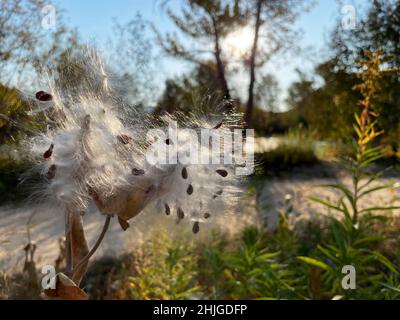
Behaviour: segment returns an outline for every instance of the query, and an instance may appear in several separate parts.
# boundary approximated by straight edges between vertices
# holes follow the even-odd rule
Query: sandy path
[[[38,268],[46,264],[53,264],[59,253],[59,240],[64,234],[64,222],[63,213],[42,206],[34,209],[28,208],[0,207],[0,270],[9,273],[22,270],[25,258],[24,247],[28,242],[27,231],[27,221],[35,209],[36,213],[30,225],[31,238],[37,246],[35,261]],[[201,231],[197,236],[191,233],[192,224],[188,221],[184,221],[177,225],[174,217],[168,216],[153,206],[130,222],[131,227],[123,233],[116,218],[112,219],[110,229],[99,249],[94,256],[94,260],[104,255],[115,256],[132,251],[134,247],[143,244],[146,240],[148,235],[165,230],[169,233],[178,235],[184,233],[193,241],[198,241],[205,237],[210,236],[213,227],[217,226],[226,232],[232,234],[238,231],[240,226],[255,223],[256,216],[255,209],[255,199],[246,200],[246,205],[238,210],[239,214],[222,215],[211,223],[201,227]],[[90,248],[96,240],[104,222],[104,217],[93,208],[84,217],[84,224],[87,238]],[[248,206],[249,202],[254,205]],[[229,224],[225,223],[228,219]]]
[[[36,211],[30,227],[32,240],[37,244],[37,250],[35,256],[38,265],[54,262],[59,252],[59,246],[58,239],[64,235],[63,212],[55,212],[45,207],[38,207],[34,209],[28,208],[20,208],[4,207],[0,209],[0,270],[4,270],[8,271],[20,268],[24,261],[24,253],[23,248],[28,243],[27,230],[27,222],[31,214]],[[118,226],[113,219],[111,229],[102,248],[103,253],[112,254],[112,249],[111,244],[115,247],[124,246],[129,243],[129,236],[130,232],[123,238]],[[93,243],[102,226],[104,219],[101,215],[94,212],[89,212],[84,218],[85,226],[89,243]]]
[[[297,170],[295,173],[287,174],[283,177],[273,177],[266,180],[258,195],[258,204],[260,208],[261,214],[268,222],[269,228],[273,230],[277,227],[279,213],[286,210],[291,207],[292,216],[293,220],[300,219],[313,219],[317,215],[323,215],[338,214],[338,212],[327,208],[320,204],[308,199],[308,196],[316,197],[333,202],[336,202],[339,198],[339,192],[334,189],[323,187],[320,185],[333,184],[338,181],[347,186],[351,186],[351,177],[344,172],[331,167],[328,171],[318,165],[316,166]],[[371,184],[371,188],[381,184],[394,185],[392,187],[374,192],[364,197],[360,203],[360,210],[368,207],[387,206],[400,206],[400,176],[395,173],[391,176],[385,177]],[[386,214],[400,215],[400,210],[386,211]],[[385,214],[382,210],[379,214]]]
[[[131,222],[131,227],[126,232],[122,231],[116,219],[112,219],[110,230],[95,257],[106,255],[115,256],[132,250],[134,246],[139,245],[146,241],[146,236],[161,229],[177,234],[186,233],[191,235],[195,241],[209,235],[212,228],[216,226],[230,233],[235,233],[248,223],[260,223],[258,211],[268,222],[270,229],[276,227],[279,212],[292,206],[294,219],[312,218],[317,214],[331,214],[325,208],[307,199],[306,195],[312,195],[327,199],[338,199],[335,191],[319,187],[317,185],[335,182],[336,177],[345,184],[350,184],[350,176],[339,173],[334,175],[328,174],[316,175],[316,171],[321,172],[321,168],[307,168],[279,177],[268,178],[259,185],[257,194],[244,197],[236,213],[228,216],[222,215],[210,225],[202,227],[202,231],[194,237],[190,233],[191,227],[188,223],[182,223],[177,226],[173,217],[164,215],[162,211],[153,207],[140,215]],[[34,209],[25,208],[0,207],[0,269],[9,272],[21,270],[24,260],[24,253],[23,248],[27,243],[27,222]],[[37,266],[54,263],[59,253],[58,239],[64,235],[63,213],[42,206],[35,208],[37,212],[32,222],[31,227],[32,240],[37,244],[36,260]],[[365,198],[363,206],[400,205],[400,188],[396,187],[377,192]],[[89,244],[92,245],[101,229],[105,218],[93,209],[84,216],[85,228]],[[396,183],[400,185],[398,175],[379,181],[385,183]],[[400,214],[399,210],[394,214]]]

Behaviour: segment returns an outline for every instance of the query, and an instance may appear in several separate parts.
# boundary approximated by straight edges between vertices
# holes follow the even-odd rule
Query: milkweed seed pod
[[[102,214],[117,215],[123,228],[128,226],[125,222],[140,213],[150,202],[157,202],[165,214],[176,218],[178,222],[182,220],[192,221],[192,229],[195,234],[201,229],[199,223],[212,221],[213,217],[224,212],[234,205],[238,194],[238,179],[234,171],[235,158],[228,165],[223,162],[224,151],[221,145],[224,135],[231,135],[231,129],[240,127],[239,116],[234,114],[204,115],[186,115],[178,113],[157,118],[134,110],[134,116],[127,116],[123,106],[112,94],[104,67],[99,58],[91,56],[80,61],[85,79],[79,84],[62,80],[62,85],[50,77],[48,83],[49,93],[41,91],[36,95],[37,99],[52,103],[52,107],[43,111],[50,123],[46,132],[39,134],[30,140],[30,153],[37,163],[32,171],[39,171],[43,178],[38,191],[41,196],[53,199],[66,206],[73,206],[77,212],[84,212],[92,201]],[[150,161],[149,154],[165,151],[169,154],[177,154],[171,161]],[[195,135],[199,141],[202,134],[201,129],[212,130],[212,138],[217,147],[210,145],[209,138],[196,144],[193,140]],[[187,161],[189,155],[210,155],[210,161]],[[171,136],[170,129],[178,126],[175,134]],[[198,148],[194,152],[190,152],[194,145]]]

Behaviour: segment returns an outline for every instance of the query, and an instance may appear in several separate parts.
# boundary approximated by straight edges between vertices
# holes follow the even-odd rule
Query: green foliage
[[[39,117],[29,116],[27,112],[30,110],[27,102],[22,99],[18,91],[0,84],[0,203],[18,200],[23,197],[24,189],[18,186],[20,174],[25,170],[28,164],[25,153],[21,152],[20,144],[22,140],[27,138],[32,131],[37,131],[43,129]]]
[[[394,299],[400,297],[399,261],[396,257],[399,251],[396,233],[390,232],[390,226],[395,220],[389,216],[380,214],[400,209],[394,206],[365,206],[365,199],[376,192],[390,186],[379,182],[383,172],[371,172],[371,165],[382,156],[382,148],[374,144],[382,132],[377,129],[379,113],[375,108],[379,93],[378,81],[383,61],[381,52],[366,55],[369,59],[361,62],[365,67],[358,75],[362,82],[356,89],[361,89],[360,104],[363,110],[355,116],[354,130],[356,135],[353,144],[354,150],[345,162],[352,178],[350,185],[339,182],[324,186],[336,190],[339,196],[333,200],[309,197],[322,205],[330,212],[326,226],[315,221],[309,221],[304,225],[289,226],[291,209],[281,213],[279,227],[274,235],[253,227],[246,228],[237,239],[227,239],[219,236],[196,246],[183,237],[180,241],[157,234],[145,249],[143,259],[136,259],[136,265],[129,279],[129,298],[145,298],[180,299],[196,297],[218,299]],[[296,148],[305,148],[311,153],[313,140],[303,132],[291,133],[283,151],[293,153]],[[342,267],[350,264],[356,268],[356,290],[345,290],[342,286],[343,275]],[[383,250],[382,244],[387,241],[395,241],[395,248],[390,251]]]
[[[352,177],[352,183],[350,187],[339,182],[335,184],[325,185],[325,187],[337,190],[340,195],[336,202],[329,201],[314,197],[309,198],[340,214],[340,218],[332,215],[330,224],[331,238],[321,245],[311,257],[297,257],[303,262],[309,265],[323,270],[322,282],[325,288],[326,297],[343,296],[347,298],[353,298],[372,299],[382,288],[382,278],[388,277],[382,273],[382,267],[387,269],[391,280],[399,274],[398,267],[382,254],[375,250],[377,242],[382,241],[382,238],[374,233],[372,227],[373,221],[387,218],[373,214],[385,211],[392,211],[400,208],[393,206],[378,206],[361,208],[364,198],[379,190],[386,189],[389,185],[377,183],[382,173],[374,173],[369,170],[369,166],[382,157],[381,148],[371,146],[375,138],[383,132],[376,132],[377,120],[372,119],[379,116],[374,110],[374,103],[379,90],[379,81],[387,71],[380,68],[386,62],[382,57],[383,51],[378,51],[374,53],[366,53],[368,60],[359,61],[364,68],[357,76],[363,81],[354,88],[360,90],[363,98],[358,104],[364,108],[360,114],[356,114],[354,128],[357,138],[354,142],[355,156],[347,158],[347,165]],[[344,265],[353,265],[357,272],[357,290],[343,290],[341,283],[341,270]],[[393,285],[385,285],[386,289],[394,289]]]
[[[130,286],[130,298],[137,299],[185,299],[194,298],[198,289],[196,277],[197,273],[195,266],[198,258],[191,255],[191,247],[185,242],[170,238],[164,233],[160,233],[146,249],[146,259],[137,268],[137,275],[129,278]]]
[[[206,66],[197,66],[189,77],[184,75],[176,79],[170,79],[166,81],[164,91],[159,100],[154,111],[157,116],[166,112],[171,113],[179,111],[188,114],[195,112],[205,113],[210,112],[216,112],[215,105],[207,105],[205,97],[212,96],[212,100],[217,104],[222,103],[222,95],[213,92],[219,86],[214,65],[211,63]]]
[[[306,131],[301,129],[299,130],[290,130],[288,134],[283,137],[277,148],[274,149],[261,154],[257,154],[257,159],[266,173],[273,171],[292,168],[299,165],[305,165],[314,164],[319,161],[315,153],[314,140]]]
[[[18,91],[7,87],[1,84],[0,85],[0,144],[11,143],[17,143],[26,136],[27,131],[36,129],[40,127],[37,122],[37,118],[28,116],[27,112],[30,110],[28,103],[22,99]]]
[[[187,239],[182,238],[180,243],[164,234],[153,239],[145,251],[146,258],[137,260],[134,276],[129,277],[129,298],[152,299],[186,299],[190,298],[231,299],[284,299],[298,297],[294,287],[296,281],[290,268],[280,261],[281,252],[271,252],[264,233],[253,227],[249,227],[243,231],[239,239],[235,240],[234,244],[218,240],[208,240],[206,244],[202,244],[196,247],[187,244]]]
[[[135,249],[131,254],[118,260],[110,258],[102,258],[89,270],[85,284],[91,298],[102,299],[270,299],[330,299],[340,296],[353,299],[397,299],[400,295],[400,286],[397,263],[389,261],[379,249],[379,243],[388,236],[383,223],[381,238],[373,232],[372,226],[374,221],[384,218],[364,216],[360,221],[357,238],[350,245],[349,236],[342,221],[333,222],[330,230],[323,231],[323,226],[312,220],[298,231],[289,227],[283,214],[279,228],[273,235],[254,227],[245,228],[235,239],[227,238],[217,233],[213,237],[196,242],[191,241],[193,236],[185,235],[175,237],[164,232],[155,232],[147,241],[144,247]],[[357,272],[357,290],[344,291],[340,284],[343,277],[341,270],[343,264],[355,264]],[[13,292],[20,289],[20,285],[8,280],[8,284],[0,294],[5,298],[13,296]],[[37,297],[25,295],[24,298]]]
[[[347,142],[352,130],[353,115],[357,108],[357,102],[361,98],[360,94],[351,89],[358,83],[357,72],[364,67],[355,63],[359,60],[367,58],[365,51],[375,52],[383,48],[385,52],[385,58],[390,59],[384,63],[391,69],[400,68],[400,47],[399,43],[400,29],[395,27],[400,19],[400,1],[375,0],[370,2],[365,13],[359,13],[357,19],[357,28],[351,32],[344,32],[340,23],[335,27],[330,44],[333,54],[333,58],[320,64],[315,71],[315,77],[306,77],[300,73],[300,80],[292,85],[289,91],[288,105],[293,108],[293,112],[299,114],[299,121],[304,122],[309,128],[318,132],[321,138],[328,139],[340,139]],[[375,98],[374,110],[380,113],[380,127],[385,130],[386,135],[380,139],[389,146],[395,153],[399,151],[400,131],[400,78],[394,73],[386,72],[380,74],[379,86],[381,87]],[[379,83],[375,81],[375,86]]]
[[[300,73],[300,80],[292,84],[289,90],[287,102],[288,106],[292,108],[290,112],[298,117],[298,122],[303,123],[306,128],[317,133],[319,139],[336,140],[347,142],[352,132],[351,124],[356,107],[356,103],[359,99],[359,95],[351,89],[356,82],[356,78],[354,74],[336,69],[337,60],[331,60],[323,63],[318,66],[315,71],[317,77],[322,80],[323,85],[318,85],[315,78],[306,77],[304,74]]]
[[[48,5],[58,7],[54,2],[41,0],[27,0],[23,1],[11,0],[2,0],[0,3],[0,23],[1,27],[0,38],[0,67],[1,71],[0,76],[0,81],[8,80],[12,77],[16,76],[23,85],[30,78],[25,76],[33,70],[55,62],[61,52],[67,48],[74,48],[77,37],[76,32],[69,29],[65,25],[62,11],[57,7],[57,20],[51,33],[41,25],[44,17],[43,10]]]
[[[237,251],[227,256],[225,274],[227,279],[225,284],[227,289],[229,299],[248,299],[252,298],[261,299],[280,299],[290,297],[292,292],[294,291],[292,273],[285,265],[280,263],[278,259],[279,252],[270,252],[263,242],[262,236],[258,230],[254,228],[244,229],[239,248]]]

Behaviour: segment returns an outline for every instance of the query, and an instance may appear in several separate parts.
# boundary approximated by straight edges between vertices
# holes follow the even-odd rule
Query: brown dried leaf
[[[89,252],[88,244],[87,243],[84,232],[82,215],[78,212],[74,212],[71,216],[71,231],[70,235],[71,237],[72,259],[74,270],[74,275],[72,280],[79,285],[82,279],[86,272],[87,268],[88,262],[87,262],[78,269],[80,270],[75,270],[75,267],[86,257]]]
[[[64,273],[60,273],[56,275],[56,289],[48,289],[44,290],[45,295],[49,298],[53,299],[76,300],[88,300],[88,295],[81,289],[68,277]]]

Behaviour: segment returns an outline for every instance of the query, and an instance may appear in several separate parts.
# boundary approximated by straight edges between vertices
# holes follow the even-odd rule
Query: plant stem
[[[72,247],[71,240],[72,242],[71,235],[71,212],[68,210],[66,210],[65,215],[65,230],[66,244],[65,248],[66,252],[66,274],[71,277],[72,271]]]
[[[73,271],[72,277],[72,281],[73,280],[78,271],[85,265],[97,250],[101,243],[109,227],[112,215],[107,215],[101,232],[98,239],[93,247],[89,252],[75,267]]]

